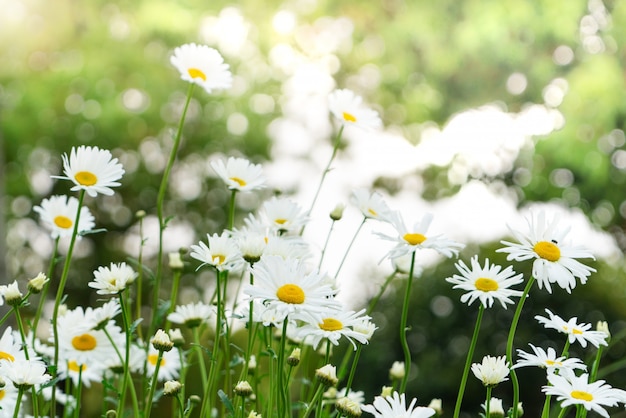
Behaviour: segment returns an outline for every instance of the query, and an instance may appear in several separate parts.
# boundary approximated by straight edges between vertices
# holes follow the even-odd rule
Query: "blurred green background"
[[[547,305],[563,317],[576,316],[586,323],[606,318],[615,334],[626,328],[626,298],[622,252],[625,247],[626,195],[625,76],[626,2],[593,0],[463,1],[344,0],[240,1],[74,1],[0,0],[0,152],[1,200],[0,281],[25,280],[46,269],[52,244],[38,224],[31,208],[50,194],[67,193],[67,185],[48,178],[61,172],[61,154],[82,143],[111,149],[128,170],[116,196],[88,200],[98,224],[110,232],[83,239],[69,280],[70,304],[96,302],[85,285],[96,267],[133,256],[138,248],[136,210],[154,214],[157,189],[187,88],[168,61],[174,47],[191,41],[217,47],[230,65],[236,81],[232,90],[210,96],[196,88],[165,213],[177,214],[179,232],[193,242],[223,228],[227,194],[209,173],[208,155],[243,155],[259,163],[271,159],[274,127],[293,107],[292,83],[305,82],[314,93],[317,80],[293,77],[299,67],[313,64],[335,80],[336,86],[354,89],[379,111],[387,129],[418,145],[430,128],[442,129],[457,113],[490,104],[509,114],[520,114],[535,105],[554,116],[554,127],[529,138],[510,167],[494,172],[470,170],[460,178],[450,173],[455,162],[429,165],[410,174],[423,183],[422,198],[433,201],[455,195],[469,180],[477,180],[513,196],[520,208],[530,202],[551,202],[582,210],[593,226],[613,236],[620,255],[594,262],[598,271],[588,285],[574,289],[572,298],[559,288],[551,295],[536,290],[525,309],[527,323]],[[443,279],[455,273],[452,262],[428,268],[415,287],[415,306],[410,319],[416,376],[409,382],[409,393],[425,404],[433,397],[444,397],[444,406],[451,412],[476,309],[463,307]],[[364,353],[356,387],[365,390],[369,400],[377,393],[392,362],[403,357],[396,338],[399,309],[395,296],[402,283],[382,300],[374,320],[381,327]],[[502,353],[512,312],[496,308],[487,312],[477,355]],[[531,418],[540,404],[541,371],[521,370],[520,380],[530,382],[521,394]],[[556,336],[533,327],[520,331],[519,340],[544,345]],[[486,245],[469,245],[463,257],[478,253],[504,263],[492,253],[500,245],[496,242]],[[398,178],[380,177],[371,183],[393,195],[403,188]],[[484,390],[473,381],[466,394],[467,409],[476,411]],[[202,287],[207,273],[194,274],[195,265],[189,267],[189,294]],[[626,355],[626,344],[618,340],[607,353],[607,364]],[[626,387],[624,374],[615,371],[605,377],[615,386]],[[494,390],[494,396],[510,399],[507,386]],[[242,216],[259,201],[250,200],[239,209]],[[328,125],[310,135],[328,136]],[[594,241],[585,244],[593,253]]]

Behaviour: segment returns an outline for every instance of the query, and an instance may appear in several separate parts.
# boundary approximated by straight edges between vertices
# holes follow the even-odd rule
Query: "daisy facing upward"
[[[556,216],[549,222],[546,218],[544,211],[527,218],[528,230],[526,234],[510,229],[519,244],[507,241],[500,241],[507,246],[496,251],[508,253],[507,260],[521,261],[534,259],[532,273],[537,281],[540,288],[544,287],[551,293],[551,284],[556,283],[569,293],[576,285],[576,277],[580,280],[581,284],[585,284],[590,274],[596,270],[579,262],[578,258],[594,258],[592,254],[584,248],[567,245],[564,240],[570,229],[558,229],[558,220]]]

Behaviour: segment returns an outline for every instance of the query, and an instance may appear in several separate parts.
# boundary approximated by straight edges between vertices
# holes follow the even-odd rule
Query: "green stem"
[[[549,418],[551,405],[551,395],[547,394],[545,399],[543,408],[541,416],[541,418]]]
[[[236,194],[238,190],[236,189],[232,189],[229,204],[229,208],[228,221],[227,228],[228,230],[232,230],[234,225],[235,209],[235,200]]]
[[[23,301],[28,298],[24,298],[14,305],[13,306],[13,310],[15,314],[16,319],[23,347],[24,354],[26,360],[29,360],[29,356],[28,345],[26,340],[26,336],[19,308]]]
[[[130,359],[131,333],[129,319],[129,310],[126,304],[123,290],[119,295],[122,317],[125,339],[125,348],[123,366],[123,380],[117,414],[118,417],[122,417],[125,404],[126,394],[128,387],[131,386],[133,407],[133,412],[134,416],[139,416],[139,410],[138,403],[131,377],[129,367]]]
[[[286,345],[287,335],[288,317],[284,318],[278,355],[278,392],[279,396],[277,405],[279,406],[279,418],[284,418],[288,416],[288,411],[285,409],[288,403],[287,398],[288,389],[284,383],[285,375],[284,367],[286,363],[285,358]]]
[[[359,344],[357,348],[355,356],[353,361],[352,366],[346,385],[345,392],[345,396],[348,396],[349,392],[351,388],[354,377],[356,371],[356,367],[358,363],[363,344]]]
[[[524,303],[534,283],[535,279],[532,275],[526,285],[518,303],[511,325],[507,341],[507,347],[506,354],[510,367],[514,365],[513,358],[513,346],[514,338]],[[510,371],[510,376],[513,387],[513,405],[511,418],[518,418],[518,410],[517,406],[519,402],[519,384],[515,369],[511,368]]]
[[[144,413],[142,417],[149,418],[153,402],[153,398],[155,390],[158,380],[158,374],[163,355],[163,350],[158,350],[158,355],[157,360],[155,366],[154,373],[152,377],[148,392],[148,396],[146,399],[146,403]]]
[[[360,231],[367,220],[368,218],[364,217],[363,220],[358,227],[351,240],[345,252],[338,268],[334,276],[336,278],[338,277],[340,272],[349,253]]]
[[[44,284],[42,291],[41,291],[37,309],[34,317],[34,321],[32,326],[33,334],[33,339],[32,343],[34,344],[34,340],[37,333],[37,329],[39,321],[42,315],[44,305],[46,301],[50,283],[57,262],[57,258],[59,242],[59,236],[54,241],[53,251],[52,255],[48,269],[48,275],[47,273],[48,282]]]
[[[177,302],[177,297],[179,289],[182,272],[180,269],[175,269],[173,272],[173,281],[171,293],[170,302],[166,318],[169,314],[173,312]],[[170,321],[166,321],[165,329],[166,333],[171,327]]]
[[[375,297],[371,300],[365,313],[366,315],[370,315],[378,303],[380,299],[389,285],[395,277],[397,274],[397,270],[396,270],[388,276]]]
[[[18,418],[21,404],[24,391],[24,389],[22,386],[18,387],[18,392],[15,409],[14,411],[13,418]]]
[[[318,386],[316,391],[304,414],[301,418],[307,418],[315,408],[318,403],[318,399],[321,398],[322,392],[323,394],[324,387],[325,386],[318,382]]]
[[[74,415],[73,413],[74,418],[79,418],[81,401],[82,389],[82,375],[83,365],[79,365],[79,371],[78,382],[74,390],[76,402],[77,407],[74,410]]]
[[[458,392],[457,397],[453,418],[458,418],[460,413],[461,407],[462,402],[467,381],[472,362],[473,356],[477,342],[483,315],[485,307],[482,303],[479,306],[479,308],[472,338],[468,352],[460,385]]]
[[[343,132],[344,128],[344,125],[342,125],[339,130],[337,135],[334,140],[333,149],[331,156],[328,162],[326,167],[323,172],[314,197],[307,214],[311,214],[316,203],[323,184],[333,162],[336,156]],[[303,226],[300,232],[301,236],[305,227]]]
[[[333,231],[335,223],[335,220],[332,220],[328,233],[326,237],[324,245],[321,252],[320,258],[317,268],[319,271],[322,265],[329,241]]]
[[[136,281],[137,283],[137,290],[135,310],[135,320],[139,320],[142,316],[142,312],[143,280],[143,248],[144,244],[143,231],[143,222],[144,216],[141,216],[139,220],[139,233],[140,243],[138,257],[137,270],[138,276]],[[142,327],[138,325],[137,330],[138,338],[143,339],[142,331]]]
[[[203,349],[200,342],[200,328],[201,327],[197,326],[192,329],[194,341],[196,356],[197,354],[200,370],[201,375],[202,387],[203,391],[205,391],[207,387],[208,381],[206,370],[206,366],[204,358],[204,354]]]
[[[487,386],[486,391],[486,395],[485,414],[485,418],[490,418],[490,404],[492,388],[491,386]]]
[[[54,347],[54,359],[53,364],[56,365],[59,363],[59,346],[58,323],[59,306],[60,306],[64,291],[65,286],[68,278],[70,265],[75,244],[78,234],[78,230],[81,212],[85,194],[85,190],[81,189],[79,193],[76,216],[70,242],[58,288],[56,294],[52,317],[52,323]],[[52,385],[51,401],[51,405],[56,405],[56,385]],[[52,378],[55,379],[57,371],[55,370]]]
[[[159,189],[157,199],[157,214],[159,225],[159,244],[154,289],[153,287],[152,315],[149,332],[149,335],[152,335],[157,326],[156,322],[158,309],[159,293],[162,276],[163,242],[163,234],[166,227],[166,223],[164,219],[163,208],[165,196],[167,189],[170,173],[175,161],[182,135],[183,126],[191,99],[195,84],[190,83],[177,131],[175,135],[173,147],[170,153],[168,162],[165,168]]]
[[[415,252],[412,252],[411,263],[409,275],[407,281],[404,298],[400,327],[400,339],[404,355],[404,364],[405,372],[400,384],[400,393],[405,393],[410,371],[411,363],[411,354],[407,339],[407,323],[408,311],[410,300],[411,287],[413,279],[413,275],[415,262]],[[365,218],[363,222],[365,222]]]

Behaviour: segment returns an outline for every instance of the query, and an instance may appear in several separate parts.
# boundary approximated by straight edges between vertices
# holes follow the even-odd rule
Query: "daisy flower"
[[[202,324],[208,324],[214,315],[214,311],[212,306],[199,302],[194,304],[180,305],[176,306],[175,311],[171,313],[166,318],[171,322],[179,324],[184,324],[191,329],[199,326]]]
[[[109,364],[118,360],[116,351],[111,341],[122,351],[125,344],[125,339],[121,329],[113,321],[109,321],[104,327],[106,332],[102,329],[93,330],[89,328],[93,325],[92,315],[94,310],[90,307],[85,310],[80,306],[67,312],[58,318],[58,324],[59,356],[62,361],[74,361],[78,364],[84,364],[90,367],[100,363]]]
[[[275,256],[264,256],[259,262],[254,265],[251,271],[254,276],[254,284],[247,285],[244,290],[251,300],[260,300],[268,308],[272,309],[284,319],[288,314],[299,318],[310,317],[317,321],[323,321],[323,312],[332,307],[339,307],[339,303],[333,299],[335,292],[328,284],[322,284],[323,276],[315,272],[307,273],[305,266],[298,259],[285,259]]]
[[[505,412],[503,406],[502,400],[498,398],[492,397],[491,397],[489,401],[489,408],[490,416],[495,418],[496,417],[503,417],[505,416]],[[487,404],[482,404],[482,408],[486,411],[487,410],[486,405]]]
[[[0,376],[5,376],[5,371],[9,364],[17,360],[25,360],[25,355],[22,348],[21,340],[16,338],[11,327],[9,326],[4,331],[0,340]]]
[[[28,388],[34,385],[38,385],[46,383],[51,379],[50,375],[46,373],[47,369],[46,364],[40,360],[29,360],[23,359],[10,362],[6,368],[6,377],[13,382],[16,387],[23,387]]]
[[[521,261],[534,259],[532,273],[541,289],[544,285],[551,294],[551,284],[556,283],[569,293],[576,285],[576,277],[584,285],[590,274],[596,270],[577,261],[578,258],[594,258],[592,254],[584,248],[569,246],[564,240],[570,228],[559,229],[557,216],[548,222],[545,217],[545,213],[541,211],[536,216],[527,217],[528,229],[527,234],[512,230],[511,231],[519,243],[500,241],[507,246],[496,251],[508,253],[507,260]]]
[[[157,381],[162,381],[173,380],[178,378],[181,367],[180,356],[177,348],[167,351],[163,351],[157,377]],[[158,360],[159,351],[150,345],[147,356],[146,367],[147,376],[152,377],[156,369],[156,365]]]
[[[351,203],[359,209],[365,218],[387,221],[391,211],[381,194],[377,192],[371,192],[366,189],[362,188],[358,189],[352,191],[350,198]]]
[[[493,357],[488,355],[483,358],[482,363],[473,363],[471,369],[475,376],[482,381],[485,386],[494,386],[502,382],[506,381],[510,370],[505,356]]]
[[[117,298],[112,298],[101,306],[92,310],[90,315],[88,319],[90,323],[89,328],[92,329],[103,327],[107,324],[121,312],[121,307]]]
[[[530,366],[534,366],[544,368],[549,372],[565,368],[571,370],[575,369],[586,370],[586,366],[579,358],[567,358],[564,356],[557,357],[556,352],[552,347],[548,348],[547,352],[540,347],[536,347],[532,344],[528,345],[532,348],[534,354],[527,353],[520,349],[517,350],[519,356],[521,359],[511,368],[516,368]]]
[[[75,385],[78,385],[79,381],[86,387],[90,387],[91,382],[102,382],[103,380],[105,369],[101,363],[91,362],[90,364],[80,363],[74,360],[67,360],[63,362],[59,362],[59,375],[61,378],[65,378],[69,377]]]
[[[396,246],[386,255],[392,259],[413,253],[420,249],[432,249],[447,257],[451,257],[458,254],[459,250],[463,248],[464,245],[443,237],[442,235],[426,235],[433,217],[432,214],[426,214],[420,221],[415,223],[411,230],[406,227],[401,215],[397,212],[393,212],[389,215],[391,224],[396,228],[397,236],[391,236],[381,233],[377,233],[381,238],[395,242]]]
[[[41,222],[45,228],[49,230],[53,239],[60,237],[69,236],[73,233],[74,225],[78,208],[78,198],[61,195],[56,195],[43,200],[40,206],[36,206],[32,209],[39,214]],[[81,209],[78,229],[78,233],[92,230],[95,226],[94,217],[86,206],[82,206]]]
[[[337,89],[330,94],[328,98],[329,109],[333,116],[339,120],[342,124],[346,125],[350,124],[367,129],[378,129],[383,125],[377,112],[364,106],[362,98],[350,90],[346,89]]]
[[[113,158],[111,152],[107,150],[102,150],[96,147],[81,146],[77,148],[73,147],[69,156],[66,154],[63,155],[63,164],[65,176],[52,176],[52,178],[65,179],[71,181],[76,185],[70,189],[73,191],[84,190],[91,196],[94,197],[98,194],[113,195],[114,193],[111,187],[121,186],[117,180],[121,179],[125,171],[117,158]]]
[[[241,191],[251,191],[265,187],[265,178],[262,172],[262,166],[258,164],[252,164],[247,159],[230,157],[225,164],[223,160],[218,160],[211,162],[211,166],[219,177],[225,182],[229,189]]]
[[[589,383],[589,376],[586,372],[580,376],[576,376],[573,372],[565,370],[563,374],[552,374],[547,377],[550,384],[542,387],[542,391],[548,395],[553,395],[557,396],[557,401],[561,401],[561,407],[564,408],[571,405],[581,405],[588,411],[592,410],[605,418],[609,418],[609,414],[604,407],[616,406],[620,403],[624,403],[626,392],[618,389],[614,389],[603,380],[599,380]]]
[[[190,256],[202,262],[200,266],[209,265],[214,267],[220,271],[231,270],[236,270],[243,266],[244,261],[235,240],[229,236],[225,231],[222,235],[215,234],[211,235],[207,234],[207,239],[208,245],[200,241],[198,245],[191,245],[191,249]]]
[[[456,274],[445,280],[451,283],[455,284],[454,289],[461,289],[467,291],[461,298],[461,302],[470,305],[478,298],[485,308],[492,307],[494,300],[498,300],[505,309],[507,303],[512,304],[515,302],[510,297],[520,297],[523,292],[510,289],[510,287],[523,282],[522,274],[515,274],[511,266],[501,271],[501,266],[490,264],[487,258],[483,267],[479,264],[477,255],[471,258],[471,268],[465,265],[462,260],[455,264],[461,275]]]
[[[404,417],[405,418],[425,418],[433,416],[436,412],[434,409],[426,407],[415,407],[417,399],[413,398],[410,404],[406,407],[405,395],[404,393],[400,395],[396,392],[393,392],[392,396],[385,397],[379,396],[375,397],[373,404],[361,406],[362,411],[367,412],[373,415],[377,418]]]
[[[306,224],[309,220],[306,214],[298,204],[288,198],[274,196],[270,199],[264,202],[259,211],[259,216],[262,222],[273,231],[281,232],[292,231],[298,229]]]
[[[584,349],[586,347],[588,342],[595,346],[597,348],[601,345],[608,345],[607,340],[607,334],[602,331],[597,331],[591,330],[592,326],[593,325],[585,323],[577,324],[577,317],[573,317],[567,322],[559,316],[554,314],[550,310],[545,309],[546,312],[550,318],[543,317],[538,315],[534,317],[539,323],[543,324],[545,328],[551,328],[568,335],[568,339],[570,343],[578,342]]]
[[[5,417],[12,418],[17,405],[18,390],[13,385],[6,381],[4,387],[0,389],[0,417],[4,418]]]
[[[94,271],[94,280],[88,283],[88,286],[97,290],[97,294],[106,295],[118,294],[127,288],[127,286],[134,282],[138,275],[132,268],[123,262],[117,264],[111,263],[110,267],[99,267],[98,270]]]
[[[355,339],[361,344],[368,344],[369,340],[365,334],[355,330],[371,317],[364,315],[365,308],[358,312],[353,311],[331,310],[322,314],[322,321],[306,321],[297,331],[297,335],[306,343],[312,345],[315,350],[323,340],[329,341],[334,345],[338,345],[342,336],[351,342],[355,351],[357,347],[354,341]]]
[[[171,64],[180,72],[182,80],[199,85],[209,93],[215,90],[221,90],[230,88],[232,84],[232,75],[229,69],[229,65],[225,63],[220,53],[216,50],[205,45],[198,45],[194,43],[189,43],[175,48],[174,53],[170,58]]]

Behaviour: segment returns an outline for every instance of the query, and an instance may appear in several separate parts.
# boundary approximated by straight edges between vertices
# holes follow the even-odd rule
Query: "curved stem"
[[[344,125],[342,125],[339,130],[333,144],[333,150],[330,158],[323,172],[314,197],[307,214],[311,214],[316,203],[323,184],[333,162],[336,156],[343,132],[344,128]],[[302,235],[304,228],[304,226],[300,232],[300,235]]]
[[[183,126],[191,99],[195,84],[190,83],[177,131],[175,135],[173,147],[170,153],[168,162],[165,168],[159,189],[157,199],[157,214],[159,225],[159,243],[155,281],[153,292],[152,315],[149,332],[149,335],[153,335],[154,330],[156,327],[156,317],[158,310],[159,293],[162,276],[163,240],[163,234],[166,227],[166,223],[164,219],[163,206],[168,184],[170,173],[176,158],[182,135]]]
[[[59,363],[59,344],[58,325],[57,327],[59,308],[63,295],[64,290],[67,280],[73,252],[78,233],[78,229],[83,202],[85,194],[85,190],[81,189],[79,193],[76,216],[67,255],[66,256],[62,273],[55,299],[52,317],[52,323],[54,347],[54,360],[53,364],[56,365]],[[52,385],[51,405],[56,405],[56,385]],[[56,370],[52,378],[56,378]]]
[[[321,268],[326,251],[335,223],[335,220],[332,220],[328,233],[325,240],[324,247],[323,245],[317,268],[319,270]]]
[[[49,266],[47,274],[48,282],[44,284],[39,300],[37,309],[34,317],[34,321],[32,326],[33,334],[32,333],[33,339],[32,344],[34,344],[34,340],[37,333],[37,329],[39,321],[42,315],[43,307],[46,301],[50,283],[57,261],[58,248],[60,239],[58,236],[54,241],[54,245],[52,255]]]
[[[356,351],[353,361],[352,367],[346,384],[345,395],[347,397],[351,388],[351,387],[354,377],[356,371],[356,367],[358,363],[363,344],[359,344]]]
[[[472,361],[473,356],[477,342],[483,315],[485,307],[481,302],[479,309],[473,334],[468,352],[460,385],[458,392],[457,397],[453,418],[458,418],[460,413],[461,407],[462,402],[467,381]]]
[[[162,360],[163,354],[163,350],[158,350],[158,356],[156,361],[155,368],[149,388],[148,392],[148,396],[146,399],[146,404],[143,417],[148,418],[150,417],[150,413],[152,406],[153,402],[153,398],[155,390],[158,380],[158,374],[159,370]]]
[[[409,275],[407,281],[404,298],[400,327],[400,339],[404,355],[404,364],[405,372],[400,384],[400,393],[405,393],[406,387],[410,373],[411,361],[411,354],[407,339],[407,323],[408,311],[410,300],[411,287],[413,279],[415,260],[415,251],[412,255]],[[365,222],[365,218],[363,223]]]
[[[507,360],[510,366],[514,365],[513,358],[513,343],[516,330],[522,310],[523,306],[533,284],[534,284],[535,279],[532,275],[526,285],[518,303],[512,322],[509,332],[506,352]],[[519,402],[519,384],[515,369],[511,368],[510,371],[510,376],[513,387],[513,405],[511,418],[518,418],[518,410],[517,406]]]
[[[352,247],[360,231],[367,220],[366,216],[363,220],[357,229],[353,237],[346,250],[338,268],[334,276],[335,278],[338,277],[339,273],[341,270],[343,266],[348,254]]]

